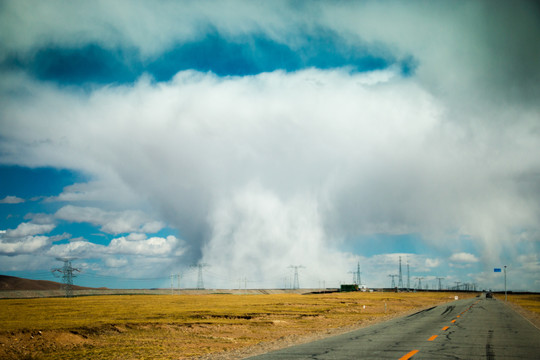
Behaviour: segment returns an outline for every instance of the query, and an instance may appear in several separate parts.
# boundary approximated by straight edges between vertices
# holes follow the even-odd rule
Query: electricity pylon
[[[399,289],[403,289],[403,284],[402,273],[401,260],[401,256],[399,256],[399,270],[398,287]]]
[[[443,277],[438,277],[436,278],[438,281],[438,290],[441,291],[442,289],[442,287],[441,280],[445,278]]]
[[[422,277],[416,277],[417,281],[418,279],[418,284],[417,289],[421,290],[422,288],[422,282],[421,284],[422,279],[425,279]]]
[[[288,267],[294,269],[294,276],[293,289],[298,289],[300,288],[298,270],[300,268],[305,268],[304,266],[300,265],[292,265]]]
[[[179,273],[175,274],[172,274],[169,276],[171,280],[171,295],[175,294],[174,293],[174,286],[173,288],[174,282],[174,278],[178,279],[177,280],[177,288],[180,289],[180,282],[181,274]]]
[[[409,264],[407,260],[407,288],[409,292],[410,290],[410,277]]]
[[[192,267],[197,267],[198,269],[197,287],[196,288],[200,290],[204,289],[203,270],[203,268],[208,267],[209,265],[205,263],[200,263],[196,265],[192,265]]]
[[[51,270],[55,277],[62,277],[63,287],[65,291],[65,296],[68,298],[73,296],[73,277],[78,276],[73,272],[80,272],[80,269],[76,268],[73,268],[71,264],[72,258],[57,258],[57,260],[65,262],[63,268],[55,268]]]
[[[399,276],[396,274],[389,274],[391,275],[387,275],[392,278],[392,282],[391,287],[393,289],[396,287],[395,282],[395,277]]]
[[[353,284],[355,284],[361,286],[362,284],[361,280],[361,276],[360,265],[358,261],[356,271],[352,271],[348,272],[353,274]]]

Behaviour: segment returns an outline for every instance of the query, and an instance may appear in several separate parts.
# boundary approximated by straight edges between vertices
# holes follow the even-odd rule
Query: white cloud
[[[118,254],[141,255],[152,257],[155,256],[160,256],[173,257],[182,255],[183,249],[180,247],[184,244],[181,240],[172,235],[165,238],[159,237],[153,237],[146,239],[131,239],[128,237],[113,238],[107,248],[107,253]]]
[[[454,254],[450,257],[450,261],[461,263],[475,263],[479,261],[479,259],[474,255],[469,253],[461,252],[460,253],[456,253]]]
[[[45,234],[51,232],[55,228],[55,224],[39,224],[28,222],[22,223],[18,225],[16,229],[10,229],[6,231],[6,237],[11,237],[13,238],[29,236],[40,234]]]
[[[270,198],[301,224],[302,212],[294,209],[299,198],[318,211],[308,224],[322,245],[334,249],[343,238],[368,233],[418,233],[442,247],[449,233],[458,230],[484,249],[483,253],[493,259],[513,244],[511,229],[520,228],[536,229],[539,207],[532,197],[523,195],[511,180],[540,166],[536,154],[540,148],[538,137],[526,127],[510,126],[504,134],[486,127],[465,136],[466,129],[448,119],[445,106],[412,79],[402,79],[396,75],[379,77],[379,82],[372,82],[373,74],[357,74],[342,70],[309,70],[292,73],[275,72],[240,78],[221,78],[191,71],[181,72],[171,82],[155,84],[144,78],[133,86],[103,87],[85,95],[73,95],[62,89],[21,79],[20,86],[33,95],[31,107],[14,98],[2,108],[5,136],[15,141],[12,162],[82,168],[97,178],[115,176],[126,187],[160,211],[164,220],[179,229],[190,246],[189,261],[211,257],[217,264],[216,252],[206,253],[227,243],[223,237],[212,235],[220,226],[218,214],[225,208],[235,209],[238,194],[252,194],[251,213],[267,212],[268,202],[256,199]],[[110,233],[157,231],[162,225],[138,211],[120,212],[68,205],[55,214],[60,219],[93,223]],[[256,248],[261,240],[247,235],[246,218],[239,217],[227,225],[238,242],[235,248],[251,249],[256,263],[271,267],[273,262]],[[274,215],[261,218],[260,228],[274,228]],[[35,127],[35,119],[48,118],[47,127]],[[270,196],[262,196],[251,186],[255,183]],[[498,154],[495,158],[489,150],[496,141]],[[71,114],[68,118],[57,114],[52,108]],[[294,252],[297,245],[291,241],[289,251]]]
[[[62,240],[67,238],[71,235],[65,233],[60,235],[48,236],[42,235],[49,233],[55,228],[55,224],[38,224],[30,222],[18,224],[17,228],[0,231],[0,254],[12,256],[17,256],[23,254],[36,254],[45,249],[53,242]]]
[[[17,74],[4,74],[0,89],[1,162],[33,166],[52,166],[75,169],[91,174],[95,181],[68,187],[54,201],[104,201],[126,204],[144,203],[160,213],[163,220],[175,226],[190,245],[189,260],[205,259],[225,268],[226,253],[269,269],[291,262],[303,249],[314,258],[329,250],[335,262],[350,267],[348,254],[332,253],[345,238],[374,233],[420,233],[427,245],[448,251],[455,245],[447,242],[450,233],[464,236],[478,248],[484,262],[516,252],[516,245],[537,241],[540,191],[538,184],[540,141],[538,134],[538,22],[528,2],[519,2],[519,6],[487,2],[453,4],[420,2],[404,5],[399,2],[319,3],[311,7],[290,8],[280,1],[260,5],[217,2],[210,6],[189,3],[129,4],[111,8],[109,4],[87,5],[11,2],[0,13],[1,46],[5,54],[31,52],[43,45],[78,46],[96,43],[109,48],[138,49],[147,60],[176,44],[204,36],[206,25],[227,36],[261,33],[301,50],[304,39],[298,33],[322,28],[353,44],[361,42],[397,58],[412,56],[418,63],[417,73],[405,80],[394,70],[366,74],[312,69],[290,73],[279,71],[241,78],[216,76],[189,71],[180,72],[168,83],[156,83],[145,76],[132,86],[105,86],[78,93]],[[111,233],[158,231],[161,223],[138,212],[117,212],[69,205],[56,214],[65,220],[90,222]],[[114,242],[118,250],[136,252],[146,249],[157,254],[159,246],[172,249],[166,238],[147,246],[126,237]],[[277,266],[263,251],[272,240],[271,233],[277,234],[276,246],[285,254]],[[475,254],[459,253],[449,258],[459,264],[472,264]],[[321,260],[318,272],[333,272],[331,265]],[[418,268],[429,268],[438,261],[424,259]],[[523,229],[527,236],[515,235],[515,229]],[[227,214],[227,210],[238,214],[237,219]]]
[[[230,197],[222,200],[211,215],[212,233],[210,240],[204,248],[202,262],[210,265],[224,279],[233,279],[241,274],[259,282],[262,287],[283,287],[285,282],[289,281],[292,273],[290,266],[304,266],[299,270],[303,286],[318,287],[323,280],[330,286],[338,286],[339,282],[347,272],[353,268],[354,258],[350,255],[338,252],[326,239],[321,223],[318,205],[308,197],[299,196],[286,200],[281,199],[274,193],[254,183]]]
[[[107,267],[114,268],[119,268],[126,267],[129,263],[128,259],[124,258],[112,257],[106,257],[105,260],[105,264]]]
[[[508,2],[479,1],[458,3],[413,1],[406,4],[397,1],[325,2],[303,6],[285,1],[257,2],[235,1],[212,1],[201,4],[182,1],[156,3],[121,1],[112,7],[108,2],[74,3],[59,0],[36,3],[25,1],[8,2],[0,13],[0,43],[4,54],[30,53],[44,46],[79,47],[89,44],[97,44],[109,49],[137,50],[144,60],[152,59],[179,44],[202,39],[210,33],[217,33],[229,39],[243,39],[247,35],[262,34],[280,43],[286,44],[301,53],[306,42],[317,36],[317,31],[325,31],[340,37],[344,43],[354,45],[360,43],[367,44],[372,51],[398,58],[411,56],[418,61],[417,77],[427,86],[442,95],[470,102],[468,108],[475,103],[485,105],[481,100],[487,93],[498,94],[499,99],[510,96],[517,101],[530,100],[538,97],[538,63],[535,58],[540,48],[536,40],[540,33],[535,2],[526,1]]]
[[[5,198],[1,199],[0,200],[0,204],[16,204],[23,203],[26,201],[22,198],[20,198],[16,196],[6,196]]]
[[[113,238],[108,245],[95,244],[84,239],[72,239],[68,244],[63,244],[53,245],[48,252],[48,255],[56,257],[98,258],[104,257],[107,258],[118,255],[133,255],[151,257],[163,257],[178,258],[184,252],[185,243],[174,236],[146,238],[144,234],[131,234],[126,237]]]
[[[164,227],[163,222],[152,220],[142,212],[138,211],[124,211],[120,212],[114,211],[106,211],[98,208],[90,207],[82,207],[70,205],[66,205],[57,211],[55,215],[56,218],[72,222],[86,222],[94,225],[101,226],[101,231],[108,233],[115,234],[133,232],[137,231],[149,233],[156,233]]]
[[[83,202],[104,203],[114,199],[116,205],[128,208],[141,206],[141,200],[138,195],[133,193],[130,188],[126,187],[122,180],[118,178],[116,173],[106,171],[101,174],[101,178],[84,183],[78,183],[71,185],[65,187],[59,195],[46,198],[45,202],[66,202],[79,203]]]
[[[0,254],[5,255],[17,255],[22,254],[33,253],[46,247],[50,242],[49,237],[45,236],[25,236],[14,239],[7,239],[3,237],[0,238]]]
[[[50,257],[67,258],[93,258],[101,256],[105,251],[105,246],[92,243],[84,239],[72,239],[69,243],[65,244],[60,244],[51,246],[47,253]]]
[[[425,261],[425,266],[429,268],[439,267],[438,266],[440,265],[440,261],[439,259],[435,259],[427,258]]]

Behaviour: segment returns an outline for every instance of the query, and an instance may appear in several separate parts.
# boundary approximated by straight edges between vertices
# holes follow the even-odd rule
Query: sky
[[[472,282],[480,289],[503,289],[504,277],[493,269],[506,267],[509,290],[540,291],[540,61],[540,7],[536,1],[112,1],[75,2],[55,0],[43,2],[21,0],[0,2],[0,274],[54,280],[51,269],[62,267],[62,259],[70,258],[77,269],[76,285],[118,288],[157,288],[170,286],[170,274],[180,274],[180,287],[197,287],[200,268],[206,288],[280,288],[293,286],[295,266],[301,288],[335,287],[351,281],[359,263],[362,283],[369,287],[389,287],[401,259],[404,287],[407,283],[407,264],[412,288],[420,277],[423,285],[435,289],[441,276],[443,287]]]

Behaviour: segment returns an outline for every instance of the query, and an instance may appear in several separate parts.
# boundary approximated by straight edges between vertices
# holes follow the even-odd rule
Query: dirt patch
[[[59,351],[68,351],[86,345],[91,345],[92,341],[86,335],[80,334],[76,331],[24,331],[5,333],[0,333],[0,358],[5,359],[41,359],[47,354],[57,353]]]

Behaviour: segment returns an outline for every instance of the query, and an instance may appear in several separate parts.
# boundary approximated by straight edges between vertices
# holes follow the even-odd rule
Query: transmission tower
[[[401,256],[399,256],[399,270],[398,287],[399,289],[403,289],[403,284],[402,273],[401,260]]]
[[[57,260],[65,262],[63,268],[56,268],[52,269],[52,272],[55,277],[62,277],[63,287],[65,291],[65,296],[68,298],[73,296],[73,277],[78,276],[73,272],[80,272],[80,269],[72,267],[71,262],[74,259],[66,258],[57,258]]]
[[[393,289],[396,287],[395,282],[395,277],[399,276],[396,274],[389,274],[391,275],[387,275],[392,278],[392,282],[391,287]]]
[[[353,278],[352,282],[353,284],[357,284],[357,282],[356,271],[350,271],[347,273],[353,274]]]
[[[445,278],[443,277],[438,277],[436,278],[438,281],[438,290],[441,291],[442,289],[442,287],[441,280]]]
[[[421,284],[422,279],[425,279],[422,277],[416,277],[416,278],[418,281],[417,289],[422,290],[422,282]]]
[[[174,280],[176,277],[177,281],[177,289],[180,289],[180,282],[181,274],[179,273],[175,274],[172,274],[169,276],[171,280],[171,295],[175,294],[174,293]]]
[[[407,262],[407,289],[410,290],[410,279],[409,264],[407,260]]]
[[[203,268],[208,267],[209,265],[205,263],[200,263],[196,265],[191,266],[193,267],[197,267],[198,269],[197,285],[196,288],[197,289],[201,290],[204,289],[203,270]]]
[[[294,276],[293,289],[299,289],[300,287],[299,281],[298,270],[300,268],[305,268],[304,266],[300,265],[292,265],[288,267],[294,269]]]
[[[360,265],[358,261],[357,266],[357,267],[355,271],[350,271],[348,272],[353,274],[353,284],[360,285],[361,285],[361,278]]]

